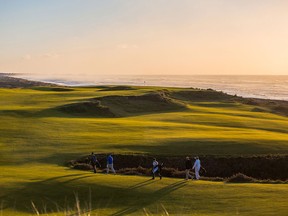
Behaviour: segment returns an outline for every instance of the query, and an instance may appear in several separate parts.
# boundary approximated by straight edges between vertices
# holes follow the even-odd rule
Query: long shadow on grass
[[[53,164],[57,165],[62,166],[66,164],[71,160],[76,159],[80,157],[85,156],[78,153],[71,153],[67,152],[59,153],[54,153],[50,155],[44,156],[37,156],[33,157],[33,155],[35,151],[35,155],[37,155],[36,150],[32,151],[29,149],[27,150],[23,150],[16,152],[11,153],[11,151],[4,154],[3,155],[9,155],[6,160],[0,160],[0,165],[16,165],[20,164],[23,165],[27,163],[36,163]],[[0,152],[0,156],[2,156],[2,152],[1,154]]]
[[[124,206],[129,206],[134,203],[135,200],[140,197],[145,197],[145,201],[149,199],[151,192],[149,191],[141,191],[128,189],[113,185],[108,185],[102,182],[99,182],[98,178],[102,174],[90,174],[85,173],[81,174],[72,174],[60,176],[57,176],[39,181],[33,179],[33,182],[17,183],[17,185],[20,189],[7,188],[3,187],[1,192],[5,195],[0,198],[1,207],[0,212],[8,208],[18,212],[23,212],[31,214],[35,213],[35,210],[32,206],[32,201],[39,212],[41,214],[61,212],[63,213],[69,211],[72,216],[76,208],[76,197],[80,202],[80,207],[82,212],[89,212],[91,209],[97,212],[97,210],[105,208],[115,208],[119,209]],[[140,187],[139,183],[136,187]],[[142,186],[146,185],[144,182]]]
[[[147,180],[143,182],[141,182],[127,188],[127,189],[131,189],[130,190],[139,188],[153,183],[154,181],[152,179],[148,179],[150,180]]]
[[[2,205],[0,210],[11,208],[17,211],[28,212],[33,212],[31,201],[35,204],[36,208],[39,208],[39,212],[44,211],[41,213],[58,211],[70,206],[73,205],[73,198],[75,201],[75,192],[77,192],[77,186],[72,186],[68,183],[82,179],[88,178],[94,176],[93,174],[86,174],[71,174],[67,175],[57,176],[39,181],[35,181],[27,183],[23,183],[21,186],[19,182],[18,185],[22,188],[18,190],[13,190],[12,188],[8,188],[9,193],[1,197],[0,198]],[[5,194],[5,188],[3,188],[4,192]],[[80,195],[83,197],[83,194]]]
[[[24,212],[30,214],[34,214],[32,203],[32,201],[40,214],[46,214],[59,212],[62,213],[69,211],[72,215],[76,208],[76,196],[80,203],[81,212],[89,212],[91,210],[95,211],[108,208],[113,209],[123,209],[115,213],[114,215],[125,215],[136,211],[156,202],[164,196],[184,186],[186,182],[180,181],[156,191],[146,190],[139,190],[135,189],[149,184],[153,182],[157,183],[157,180],[148,180],[126,188],[124,188],[119,185],[107,184],[98,180],[101,174],[88,174],[72,174],[60,176],[57,176],[39,181],[33,180],[33,182],[18,183],[16,185],[22,189],[7,188],[3,187],[1,192],[5,195],[0,198],[0,203],[2,203],[0,211],[2,211],[8,208],[18,212]]]
[[[123,209],[111,215],[114,216],[118,216],[127,215],[137,211],[144,208],[145,207],[157,202],[158,200],[174,191],[179,189],[185,186],[186,185],[186,181],[185,180],[181,180],[181,181],[176,182],[158,190],[153,193],[148,197],[147,197],[144,199],[137,199],[135,203],[131,206]]]

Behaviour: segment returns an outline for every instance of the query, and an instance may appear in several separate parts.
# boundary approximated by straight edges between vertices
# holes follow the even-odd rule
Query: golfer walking
[[[185,170],[186,176],[185,180],[188,180],[190,177],[192,179],[193,178],[191,174],[190,175],[190,171],[192,168],[192,163],[189,157],[187,155],[185,163]]]
[[[199,170],[200,172],[201,164],[198,156],[196,156],[195,159],[195,161],[192,169],[195,169],[195,177],[198,181],[200,179]]]
[[[101,166],[98,160],[97,159],[96,155],[92,152],[91,155],[91,160],[90,158],[91,161],[90,162],[93,168],[95,174],[97,172],[96,168],[97,164],[100,168]]]
[[[163,164],[159,164],[157,160],[156,159],[156,158],[153,159],[152,168],[152,178],[154,181],[155,177],[155,173],[159,173],[158,174],[161,180],[162,178],[161,171]]]
[[[114,174],[116,174],[115,170],[113,166],[113,158],[111,153],[107,158],[107,173],[108,175],[110,168],[111,170]]]

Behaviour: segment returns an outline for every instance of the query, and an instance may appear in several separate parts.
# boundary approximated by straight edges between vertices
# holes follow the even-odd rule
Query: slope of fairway
[[[241,155],[264,154],[288,154],[288,118],[266,112],[252,112],[253,106],[246,105],[235,102],[209,102],[196,102],[190,101],[184,110],[161,112],[140,113],[136,115],[118,118],[106,118],[73,116],[53,110],[53,108],[94,98],[112,95],[141,95],[160,89],[147,87],[124,91],[101,91],[101,88],[75,88],[70,91],[39,91],[39,89],[0,89],[0,150],[0,164],[20,163],[35,161],[62,164],[66,161],[93,151],[100,152],[130,153],[134,152],[139,153],[184,155],[188,154],[213,155]],[[169,89],[169,91],[179,91],[176,89]],[[114,105],[114,110],[118,107]]]
[[[62,215],[66,212],[72,214],[77,212],[75,196],[78,198],[80,207],[83,211],[91,209],[91,215],[141,215],[146,213],[150,214],[165,215],[168,213],[172,215],[184,215],[184,214],[195,215],[287,215],[288,211],[287,203],[288,189],[288,185],[266,184],[230,184],[200,181],[188,181],[176,179],[169,179],[165,178],[161,180],[157,179],[153,181],[148,177],[140,177],[98,174],[87,172],[71,170],[53,165],[39,164],[25,164],[27,165],[17,167],[7,166],[1,170],[1,189],[0,193],[2,210],[0,211],[4,215],[31,215],[33,212],[32,202],[40,213],[50,213]]]

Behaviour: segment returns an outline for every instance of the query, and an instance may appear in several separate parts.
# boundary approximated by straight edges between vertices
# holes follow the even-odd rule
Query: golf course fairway
[[[0,215],[129,215],[266,215],[288,215],[288,184],[247,184],[189,180],[169,178],[151,180],[146,176],[108,175],[101,173],[94,174],[90,171],[75,170],[65,165],[67,161],[76,159],[91,153],[137,154],[190,156],[201,155],[227,156],[276,155],[288,155],[288,118],[284,115],[280,115],[260,105],[251,105],[242,102],[238,97],[208,90],[152,87],[105,87],[69,87],[0,88]],[[115,166],[117,172],[117,160]]]

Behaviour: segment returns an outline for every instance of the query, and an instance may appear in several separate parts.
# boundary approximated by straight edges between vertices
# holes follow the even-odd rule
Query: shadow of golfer
[[[150,179],[144,181],[131,186],[126,189],[134,189],[142,187],[150,184],[156,181],[153,181],[150,177]]]
[[[158,200],[172,192],[181,188],[185,186],[186,185],[186,181],[185,180],[181,180],[181,181],[176,182],[158,190],[151,194],[151,196],[149,196],[149,199],[141,200],[143,199],[136,200],[136,201],[133,206],[125,208],[111,215],[114,216],[118,216],[127,215],[137,211],[140,209],[144,208],[144,207],[157,202]]]

